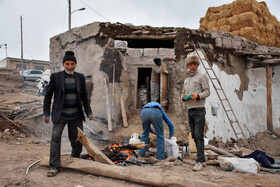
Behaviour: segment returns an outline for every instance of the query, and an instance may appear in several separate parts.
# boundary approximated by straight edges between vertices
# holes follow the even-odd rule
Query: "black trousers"
[[[204,135],[205,117],[206,114],[205,107],[199,107],[201,108],[197,108],[189,109],[188,112],[189,123],[191,131],[192,137],[194,140],[196,145],[197,151],[197,158],[196,163],[201,162],[201,163],[205,162],[204,147]]]
[[[83,129],[83,124],[82,119],[80,119],[68,121],[62,119],[61,118],[57,124],[53,124],[53,128],[52,133],[50,151],[50,156],[49,163],[50,167],[54,167],[58,169],[59,169],[60,164],[61,148],[61,139],[63,130],[66,124],[68,124],[68,137],[71,143],[72,150],[71,155],[73,157],[80,157],[80,153],[82,152],[82,144],[77,140],[77,136],[78,132],[77,127],[79,127],[82,131]]]

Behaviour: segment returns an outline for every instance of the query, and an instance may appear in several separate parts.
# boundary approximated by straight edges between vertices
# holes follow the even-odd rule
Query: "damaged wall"
[[[248,62],[247,57],[253,58],[254,64],[265,59],[274,60],[272,64],[274,73],[272,85],[273,89],[272,97],[273,101],[273,121],[274,127],[279,127],[280,110],[275,106],[277,95],[280,89],[279,80],[279,66],[280,48],[262,46],[243,38],[219,31],[201,31],[182,28],[160,28],[128,26],[121,24],[100,23],[96,22],[79,28],[75,28],[65,33],[53,37],[50,41],[50,59],[52,63],[52,71],[63,70],[61,62],[65,51],[70,50],[74,51],[78,62],[77,71],[93,77],[94,87],[91,104],[95,116],[99,118],[107,118],[105,103],[104,78],[108,79],[109,96],[114,128],[122,122],[120,111],[120,97],[123,97],[128,115],[139,112],[139,82],[139,72],[142,67],[145,75],[153,65],[153,58],[158,57],[163,58],[173,56],[176,60],[166,61],[169,73],[168,78],[168,99],[169,103],[167,112],[175,126],[175,136],[187,138],[187,113],[185,104],[181,101],[180,97],[186,72],[184,61],[188,54],[193,52],[199,41],[205,51],[210,63],[224,87],[225,91],[241,125],[245,124],[253,134],[266,129],[266,79],[264,66],[256,69],[248,69]],[[220,103],[211,84],[211,95],[207,100],[206,106],[209,129],[207,136],[211,139],[215,136],[221,137],[225,141],[235,136],[221,107],[219,108],[217,116],[212,116],[210,102]],[[249,136],[248,131],[243,127],[244,133]]]

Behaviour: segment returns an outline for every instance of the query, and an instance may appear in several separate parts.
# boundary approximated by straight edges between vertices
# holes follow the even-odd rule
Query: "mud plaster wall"
[[[260,68],[245,70],[244,72],[244,76],[240,76],[237,74],[230,75],[226,73],[215,64],[212,67],[220,81],[222,86],[243,131],[246,137],[250,136],[249,130],[254,136],[257,132],[261,132],[267,129],[266,120],[266,72],[265,68]],[[209,123],[207,135],[210,139],[214,137],[221,137],[224,142],[235,136],[227,117],[224,111],[212,84],[210,84],[211,95],[207,98],[206,105],[206,112],[207,110],[206,118]],[[279,119],[280,116],[279,103],[277,99],[279,92],[280,85],[279,84],[279,74],[280,66],[276,66],[272,68],[274,73],[272,84],[273,125],[275,129],[280,126]],[[211,103],[219,104],[217,116],[213,116],[211,112]],[[240,98],[240,89],[244,89],[242,86],[242,78],[248,82],[247,87],[243,92],[241,99]],[[235,62],[237,67],[241,68],[243,63],[239,62]],[[235,124],[234,127],[240,132]]]

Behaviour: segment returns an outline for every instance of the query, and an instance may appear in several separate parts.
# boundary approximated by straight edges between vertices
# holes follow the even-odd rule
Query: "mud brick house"
[[[66,50],[74,50],[77,60],[77,71],[93,77],[94,87],[91,104],[94,110],[95,116],[107,119],[106,100],[106,89],[107,85],[110,110],[112,118],[116,123],[113,128],[120,128],[122,124],[120,98],[123,98],[128,118],[139,112],[143,102],[140,97],[141,89],[149,92],[147,81],[150,77],[153,58],[158,57],[164,59],[169,72],[168,78],[167,93],[168,102],[167,113],[175,124],[175,137],[187,133],[187,114],[185,104],[181,101],[180,96],[186,72],[184,60],[188,55],[197,51],[203,62],[210,67],[210,73],[214,72],[221,85],[226,96],[226,103],[222,104],[224,96],[219,92],[218,88],[211,83],[211,94],[207,101],[206,108],[207,112],[208,130],[206,134],[207,138],[221,137],[224,142],[232,137],[238,138],[248,137],[266,129],[280,127],[280,101],[278,97],[280,90],[280,48],[260,45],[244,38],[221,31],[202,31],[183,28],[155,28],[147,26],[138,26],[95,22],[66,32],[50,38],[50,54],[51,68],[53,72],[63,69],[61,61]],[[201,64],[200,71],[207,72]],[[229,103],[232,108],[227,112]],[[208,63],[202,59],[208,59]],[[173,56],[173,60],[168,59]]]

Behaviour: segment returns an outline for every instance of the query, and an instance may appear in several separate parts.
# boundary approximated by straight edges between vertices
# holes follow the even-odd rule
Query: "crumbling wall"
[[[275,16],[271,15],[267,6],[265,2],[258,2],[255,0],[237,0],[230,4],[226,4],[218,7],[209,7],[206,13],[205,17],[200,19],[200,30],[204,31],[209,30],[217,30],[229,32],[235,35],[244,37],[259,44],[270,46],[275,46],[280,47],[280,23]]]

